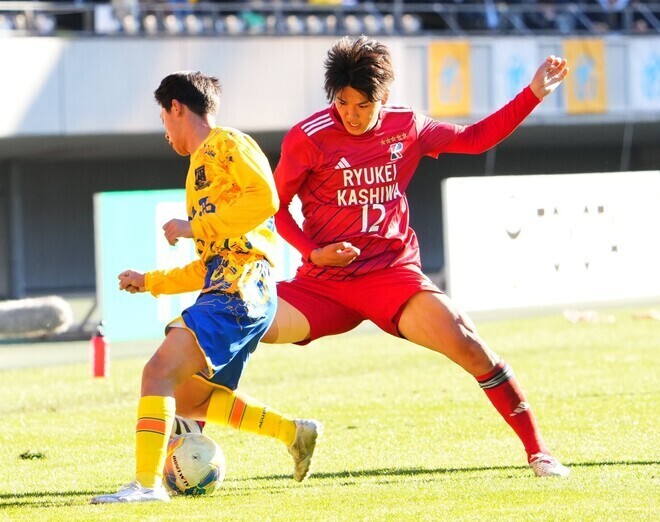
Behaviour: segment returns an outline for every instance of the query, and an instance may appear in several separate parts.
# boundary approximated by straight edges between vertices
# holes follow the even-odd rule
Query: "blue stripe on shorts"
[[[209,370],[198,374],[210,382],[235,390],[249,358],[270,325],[274,318],[277,303],[275,282],[270,274],[270,265],[266,260],[257,262],[262,273],[261,277],[253,278],[250,288],[243,288],[243,299],[239,293],[231,294],[215,291],[200,294],[195,303],[182,312],[182,318],[188,328],[193,331],[209,365]]]

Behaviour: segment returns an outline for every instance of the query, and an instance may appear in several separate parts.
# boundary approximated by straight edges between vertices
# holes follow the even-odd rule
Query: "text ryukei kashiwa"
[[[346,206],[360,204],[375,204],[389,201],[402,196],[398,186],[396,164],[388,164],[384,166],[349,169],[342,170],[344,188],[337,190],[337,206]]]

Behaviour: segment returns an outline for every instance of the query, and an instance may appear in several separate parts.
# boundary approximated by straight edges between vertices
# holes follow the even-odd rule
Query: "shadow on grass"
[[[527,466],[484,466],[482,467],[450,468],[387,468],[321,473],[314,473],[311,479],[358,479],[368,477],[405,477],[427,475],[443,475],[457,473],[468,473],[492,471],[513,471],[528,470]],[[83,497],[87,504],[91,498],[96,495],[107,493],[107,489],[94,491],[90,490],[81,491],[45,492],[35,492],[15,494],[7,493],[0,493],[0,509],[12,507],[33,507],[37,508],[52,507],[60,507],[79,503],[76,497]],[[598,462],[572,462],[565,464],[570,468],[582,468],[616,466],[647,466],[660,465],[660,461],[600,461]],[[226,480],[227,485],[234,484],[224,491],[235,493],[241,490],[253,489],[243,484],[253,481],[291,480],[291,476],[278,474]],[[268,484],[269,490],[288,489],[288,487],[279,487]]]
[[[37,508],[70,506],[78,503],[77,497],[81,497],[85,499],[89,502],[93,496],[108,492],[104,491],[95,492],[88,490],[86,491],[66,491],[56,492],[48,491],[13,494],[5,493],[0,494],[0,510],[12,507],[33,507]],[[5,501],[6,499],[12,501]]]
[[[389,476],[393,477],[398,476],[404,477],[422,475],[440,475],[458,473],[469,473],[489,471],[528,470],[528,466],[484,466],[482,467],[448,468],[389,468],[320,473],[313,473],[312,477],[318,479],[338,479]],[[643,466],[660,465],[660,461],[600,461],[598,462],[576,462],[564,463],[568,468],[582,468],[608,466]],[[268,475],[263,476],[234,479],[229,480],[235,483],[264,480],[291,479],[291,475]]]

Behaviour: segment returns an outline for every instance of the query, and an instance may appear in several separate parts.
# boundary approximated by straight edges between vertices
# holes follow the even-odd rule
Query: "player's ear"
[[[381,103],[384,105],[386,104],[389,97],[389,91],[386,91],[381,99]]]

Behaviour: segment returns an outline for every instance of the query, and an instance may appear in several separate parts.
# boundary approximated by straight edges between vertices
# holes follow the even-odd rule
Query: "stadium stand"
[[[503,2],[492,0],[447,0],[435,2],[395,0],[378,2],[351,0],[295,0],[271,2],[263,0],[210,2],[114,0],[107,2],[88,2],[74,0],[49,2],[0,1],[0,32],[10,32],[20,35],[50,35],[63,33],[137,35],[153,36],[160,34],[213,35],[327,35],[368,33],[373,35],[474,34],[498,34],[519,35],[542,34],[600,34],[614,32],[626,34],[660,33],[660,2],[645,2],[641,0],[598,0],[572,1],[514,0]]]

